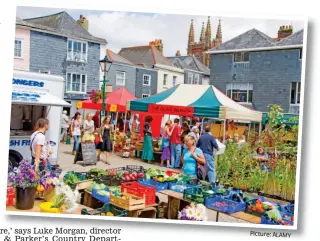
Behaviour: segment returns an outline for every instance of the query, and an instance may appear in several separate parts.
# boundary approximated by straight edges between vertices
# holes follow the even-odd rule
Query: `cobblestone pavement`
[[[109,158],[110,165],[105,163],[106,158],[102,153],[101,157],[101,161],[97,162],[97,165],[85,166],[82,165],[82,162],[80,162],[73,164],[74,160],[74,156],[72,156],[72,145],[60,144],[59,157],[59,164],[64,173],[68,171],[73,171],[82,172],[87,171],[94,167],[105,169],[119,167],[126,165],[138,165],[143,166],[146,168],[151,168],[149,167],[156,168],[165,170],[168,168],[160,167],[159,163],[149,164],[139,159],[133,158],[123,158],[115,154],[111,154]],[[248,223],[242,220],[231,217],[227,215],[219,213],[219,222],[244,223]],[[215,222],[216,218],[216,212],[212,210],[207,211],[209,221]],[[167,196],[159,194],[160,200],[167,202]]]

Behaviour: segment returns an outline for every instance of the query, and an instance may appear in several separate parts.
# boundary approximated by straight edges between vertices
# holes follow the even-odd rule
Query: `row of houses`
[[[23,20],[17,18],[14,57],[14,69],[49,74],[61,75],[66,79],[65,99],[72,104],[71,115],[76,111],[75,102],[89,98],[88,94],[93,90],[100,88],[103,77],[98,61],[106,56],[113,62],[108,73],[109,86],[114,90],[121,87],[125,87],[138,98],[146,97],[163,91],[181,83],[194,84],[210,84],[214,85],[233,99],[253,109],[261,111],[267,111],[267,105],[274,103],[283,106],[286,112],[297,112],[299,106],[300,92],[302,44],[303,30],[280,40],[273,39],[254,29],[243,34],[208,51],[211,56],[209,69],[194,56],[181,56],[178,50],[174,57],[164,57],[163,52],[163,44],[162,40],[151,41],[143,46],[124,47],[117,53],[108,48],[106,40],[91,35],[88,30],[89,25],[88,20],[81,16],[77,22],[67,12],[61,12],[53,15]]]

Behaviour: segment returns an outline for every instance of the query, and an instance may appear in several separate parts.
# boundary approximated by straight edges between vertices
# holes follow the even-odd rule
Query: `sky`
[[[87,10],[46,8],[30,7],[17,7],[17,17],[22,19],[43,16],[65,11],[71,15],[75,20],[79,19],[80,13],[89,20],[89,32],[96,37],[105,38],[108,43],[107,48],[117,53],[124,47],[147,45],[151,41],[157,39],[162,39],[164,55],[168,57],[174,56],[178,49],[182,55],[186,55],[188,40],[188,36],[191,19],[194,19],[195,37],[197,42],[199,39],[203,21],[206,27],[208,16],[199,16],[149,13],[137,13]],[[304,21],[297,21],[273,19],[263,19],[237,18],[218,16],[210,16],[212,33],[212,38],[214,38],[216,33],[219,19],[221,18],[223,42],[227,41],[253,28],[257,29],[271,37],[276,37],[279,27],[283,25],[293,25],[293,31],[295,32],[304,28]]]

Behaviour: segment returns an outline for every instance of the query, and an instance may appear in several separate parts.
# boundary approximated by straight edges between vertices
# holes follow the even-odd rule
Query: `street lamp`
[[[112,62],[109,58],[108,55],[105,55],[104,59],[100,60],[99,62],[101,69],[101,70],[104,74],[103,78],[102,91],[102,109],[100,112],[100,122],[105,115],[106,105],[106,85],[108,81],[107,78],[107,73],[109,70],[112,64]]]

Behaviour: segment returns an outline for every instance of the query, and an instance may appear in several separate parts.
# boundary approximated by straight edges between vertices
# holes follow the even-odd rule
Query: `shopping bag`
[[[223,154],[225,150],[226,146],[226,145],[217,140],[215,141],[217,142],[219,149],[219,150],[218,152],[215,148],[214,153],[214,155],[217,156]]]

